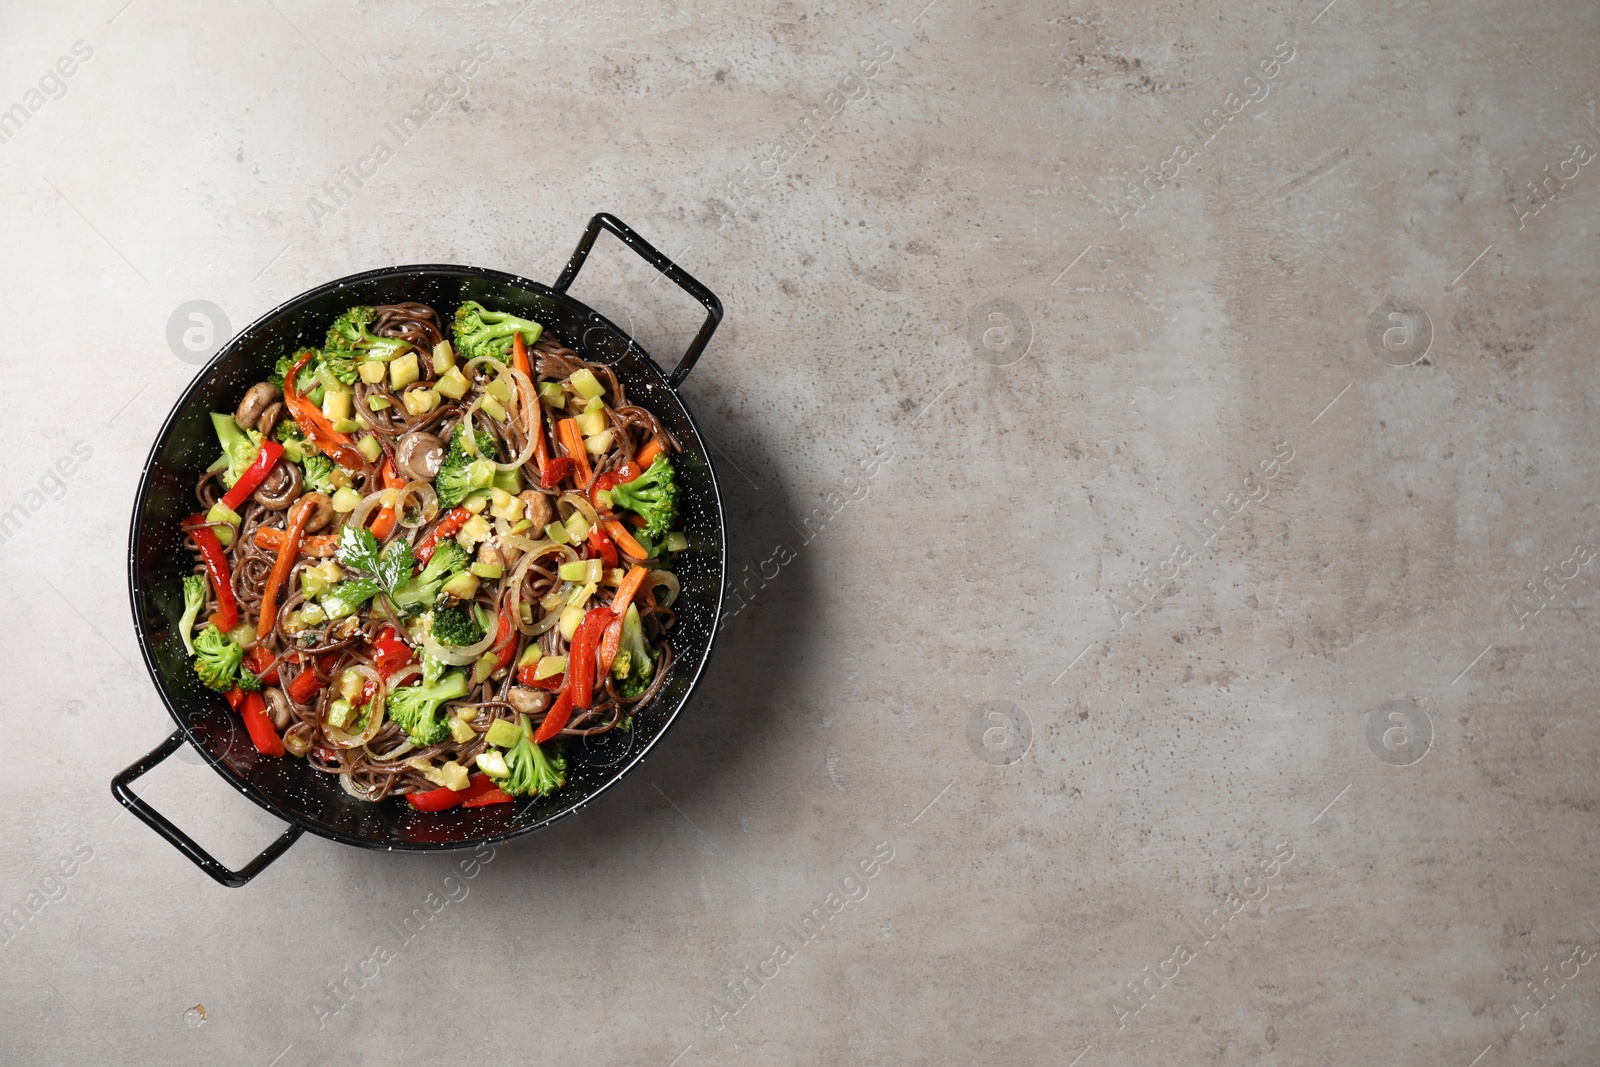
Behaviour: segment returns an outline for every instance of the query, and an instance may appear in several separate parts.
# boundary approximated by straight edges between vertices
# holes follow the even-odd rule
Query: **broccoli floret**
[[[300,348],[284,355],[278,359],[268,380],[282,388],[289,370],[308,349]],[[297,392],[306,393],[314,386],[316,372],[321,362],[321,353],[314,349],[310,349],[314,354],[301,370],[296,380]]]
[[[560,789],[565,783],[566,760],[559,751],[553,759],[546,756],[540,745],[532,742],[532,732],[527,715],[519,717],[522,735],[517,744],[503,754],[511,774],[500,782],[501,789],[510,795],[521,796],[536,794],[546,795]]]
[[[223,450],[223,457],[218,463],[227,462],[222,477],[225,487],[232,488],[239,478],[255,459],[263,436],[255,430],[240,430],[232,415],[212,413],[211,417],[216,434]]]
[[[486,432],[477,430],[475,438],[479,455],[473,456],[467,450],[462,426],[457,425],[435,481],[435,487],[440,506],[446,508],[457,506],[473,490],[490,488],[495,474],[494,459],[494,438]]]
[[[333,461],[323,454],[307,454],[303,459],[304,475],[304,483],[307,490],[322,492],[331,495],[337,490],[332,479],[335,469]]]
[[[437,545],[431,558],[422,571],[401,585],[392,598],[392,603],[399,612],[413,614],[430,606],[438,599],[440,588],[452,576],[468,567],[470,560],[468,554],[454,540],[444,540]]]
[[[243,658],[243,649],[213,624],[209,624],[194,637],[195,655],[194,668],[202,683],[215,691],[224,692],[236,686]]]
[[[450,700],[458,699],[466,695],[468,688],[466,673],[454,670],[433,684],[426,683],[398,688],[389,693],[387,709],[389,718],[404,729],[416,745],[430,745],[442,741],[448,734],[446,717],[440,714],[441,705]]]
[[[618,688],[622,696],[630,699],[641,695],[649,686],[654,676],[657,656],[653,654],[643,635],[642,621],[636,606],[631,603],[625,615],[620,649],[612,663],[612,675],[619,683]]]
[[[207,599],[208,579],[204,574],[192,574],[183,579],[183,589],[185,604],[184,612],[179,621],[179,633],[188,655],[193,656],[195,651],[192,635],[193,626]]]
[[[653,462],[640,476],[629,482],[619,483],[610,490],[613,507],[624,507],[646,518],[645,532],[653,541],[662,538],[673,528],[678,516],[678,488],[673,467],[664,452],[657,455]]]
[[[324,354],[330,369],[343,383],[352,384],[357,378],[357,363],[367,360],[387,361],[411,349],[412,345],[403,339],[382,337],[372,333],[368,327],[375,317],[374,308],[367,306],[357,306],[349,309],[338,317],[330,328],[326,337]]]
[[[241,666],[239,671],[238,688],[246,692],[255,692],[262,690],[262,683],[259,677],[247,667]]]
[[[464,647],[473,645],[483,640],[486,633],[467,604],[460,604],[436,608],[432,613],[429,628],[435,639],[443,644]]]
[[[540,338],[543,328],[541,324],[516,317],[510,313],[490,311],[475,301],[466,301],[457,308],[454,323],[455,346],[466,359],[489,356],[503,363],[507,354],[512,348],[514,334],[521,333],[526,344],[531,345]]]

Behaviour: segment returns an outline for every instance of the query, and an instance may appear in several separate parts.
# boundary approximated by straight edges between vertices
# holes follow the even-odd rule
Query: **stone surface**
[[[1586,3],[1256,4],[675,3],[327,5],[100,0],[5,9],[0,160],[10,399],[3,428],[5,730],[19,743],[0,788],[0,1059],[7,1063],[855,1063],[1578,1064],[1598,1061],[1594,648],[1596,413],[1596,41],[1600,10]],[[656,758],[581,817],[483,856],[381,856],[306,837],[245,890],[221,890],[110,799],[106,784],[171,727],[138,657],[123,583],[127,516],[148,443],[202,359],[206,331],[186,305],[203,299],[220,337],[324,279],[391,262],[465,262],[552,279],[589,214],[615,211],[722,295],[728,318],[683,393],[717,448],[743,598],[698,698]],[[150,775],[147,795],[228,861],[252,856],[278,828],[191,757]],[[695,309],[608,243],[579,291],[665,354],[685,343]],[[472,78],[445,79],[480,44]]]

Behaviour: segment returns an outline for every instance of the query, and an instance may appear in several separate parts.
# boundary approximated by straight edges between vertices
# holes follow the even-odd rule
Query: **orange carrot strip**
[[[645,470],[649,467],[655,456],[662,452],[664,447],[659,437],[654,437],[637,452],[632,464],[638,473],[635,477],[643,474]]]
[[[513,334],[513,367],[531,378],[531,369],[523,337],[520,331]]]
[[[649,552],[635,539],[622,523],[613,519],[602,520],[607,532],[624,552],[637,559],[653,558]]]
[[[300,545],[300,554],[318,557],[332,557],[337,551],[337,538],[330,535],[313,535],[302,537]],[[272,527],[262,527],[255,532],[254,539],[256,546],[269,551],[276,551],[282,548],[288,534],[285,530]]]
[[[303,496],[294,506],[286,536],[264,588],[257,626],[257,634],[264,635],[272,633],[277,620],[277,600],[280,590],[288,579],[299,553],[299,547],[306,523],[314,509],[313,503]]]
[[[610,609],[620,618],[625,614],[633,599],[649,576],[649,569],[641,565],[634,565],[623,578],[610,604]]]
[[[568,418],[557,423],[557,433],[568,452],[569,458],[573,459],[576,468],[577,488],[581,491],[586,488],[593,475],[582,433],[575,418]]]

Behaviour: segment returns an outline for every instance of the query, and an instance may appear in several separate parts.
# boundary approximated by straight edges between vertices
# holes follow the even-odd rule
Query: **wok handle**
[[[274,861],[302,835],[303,829],[297,825],[292,826],[241,870],[234,871],[214,858],[161,814],[136,795],[130,788],[131,783],[163,761],[185,743],[185,734],[179,729],[154,750],[116,776],[112,782],[112,792],[116,800],[147,824],[188,859],[221,884],[231,888],[242,887]]]
[[[685,352],[668,376],[669,383],[676,388],[685,380],[722,319],[723,309],[719,299],[698,281],[613,215],[602,212],[592,217],[572,255],[553,287],[557,291],[565,293],[576,278],[602,228],[610,231],[647,262],[706,308],[708,316]]]

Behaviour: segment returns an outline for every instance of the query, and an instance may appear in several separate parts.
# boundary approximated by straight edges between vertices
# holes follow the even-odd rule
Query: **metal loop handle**
[[[556,291],[565,293],[576,278],[602,228],[610,231],[648,263],[690,295],[708,310],[707,318],[685,352],[668,376],[669,384],[676,388],[685,380],[722,319],[723,309],[720,300],[698,281],[613,215],[602,212],[592,217],[572,255],[553,287]]]
[[[214,858],[161,814],[132,792],[130,784],[176,751],[186,740],[183,731],[177,730],[158,747],[115,777],[112,782],[112,792],[117,801],[141,819],[187,858],[218,882],[230,888],[237,888],[246,884],[276,859],[302,835],[303,828],[294,824],[242,869],[235,871]]]

